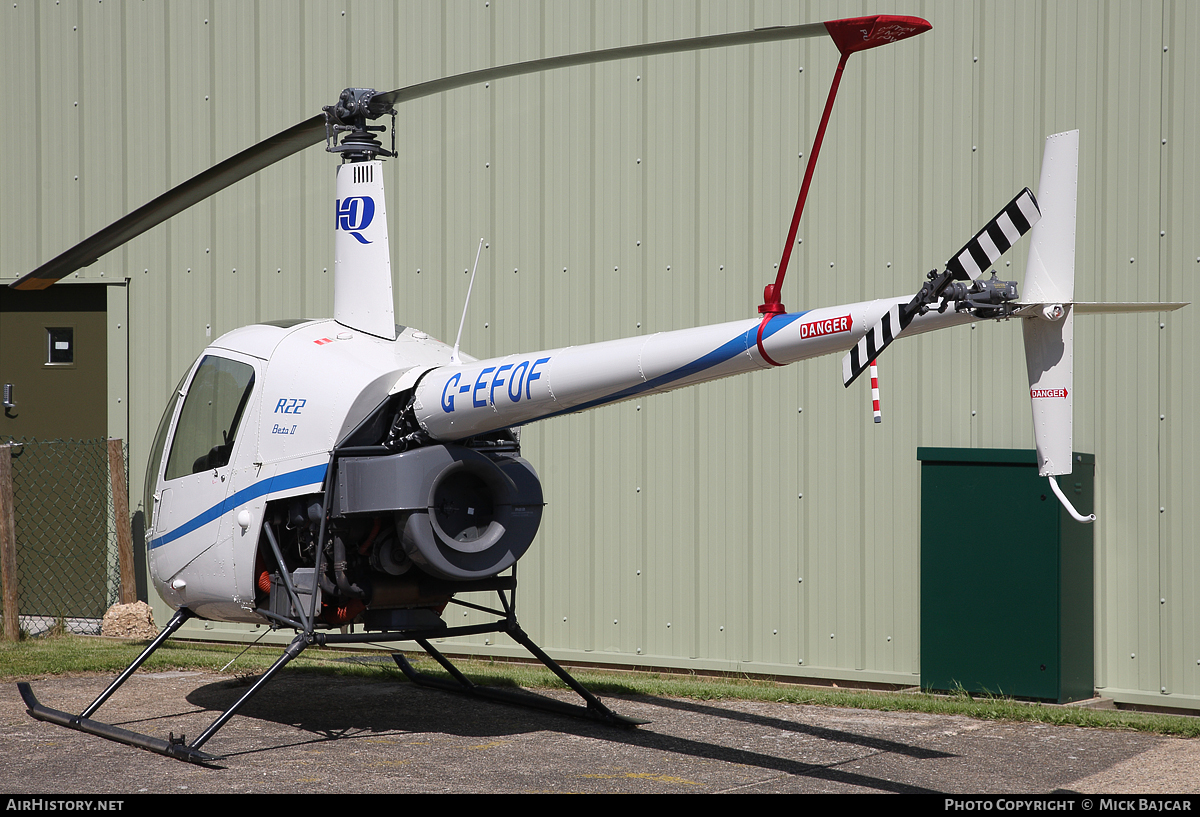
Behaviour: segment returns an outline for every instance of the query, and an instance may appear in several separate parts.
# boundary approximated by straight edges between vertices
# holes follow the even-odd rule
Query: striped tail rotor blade
[[[1015,197],[962,248],[946,263],[946,273],[936,277],[936,284],[927,285],[909,305],[899,304],[892,307],[875,326],[868,331],[843,359],[843,384],[848,387],[893,340],[908,326],[923,304],[929,305],[938,300],[951,280],[975,280],[1040,220],[1041,214],[1036,200],[1031,191],[1026,188]]]
[[[894,341],[912,320],[912,314],[906,315],[903,304],[897,303],[875,324],[843,358],[843,381],[847,388],[861,373],[869,368],[872,361],[876,359],[883,350]]]
[[[955,280],[973,280],[977,278],[1015,244],[1017,240],[1032,228],[1041,217],[1040,209],[1032,192],[1027,187],[1007,205],[957,253],[947,262],[946,269],[952,273]]]

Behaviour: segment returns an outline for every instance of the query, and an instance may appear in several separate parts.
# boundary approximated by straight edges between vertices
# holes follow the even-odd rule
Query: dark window
[[[170,424],[184,384],[186,373],[172,392],[156,433],[146,473],[144,491],[144,509],[146,516],[145,528],[150,531],[153,527],[153,519],[156,508],[153,500],[162,463],[162,459]]]
[[[53,327],[47,329],[47,338],[48,346],[47,363],[52,365],[73,364],[74,358],[73,327]]]
[[[188,388],[172,444],[164,478],[169,480],[210,469],[220,468],[228,464],[234,445],[238,427],[253,388],[254,368],[244,363],[210,355],[202,360]]]

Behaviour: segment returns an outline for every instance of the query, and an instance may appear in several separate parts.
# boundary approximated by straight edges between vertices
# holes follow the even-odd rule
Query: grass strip
[[[683,698],[705,701],[739,700],[962,716],[979,719],[1129,730],[1190,738],[1200,737],[1200,717],[1057,706],[1017,701],[1008,697],[972,695],[961,689],[949,695],[920,692],[887,692],[807,686],[743,677],[721,677],[584,668],[571,673],[596,694]],[[52,675],[95,673],[116,675],[137,656],[147,642],[66,635],[0,643],[0,679],[8,682]],[[265,670],[281,655],[281,648],[170,640],[145,662],[141,671],[188,670],[225,673],[234,676],[254,676]],[[287,672],[315,672],[331,676],[405,680],[384,654],[311,647],[289,665]],[[456,659],[456,663],[474,683],[493,686],[517,686],[530,689],[565,688],[555,675],[539,665],[480,659]],[[436,663],[419,653],[409,659],[429,674],[445,675]]]

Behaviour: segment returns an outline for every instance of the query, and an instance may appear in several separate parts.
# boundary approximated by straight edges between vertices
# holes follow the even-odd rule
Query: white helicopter
[[[430,678],[395,656],[402,670],[418,683],[625,724],[640,723],[612,712],[537,647],[520,628],[515,615],[515,566],[538,531],[544,501],[537,473],[521,456],[516,427],[542,419],[836,352],[845,352],[844,381],[847,386],[896,338],[986,318],[1023,318],[1040,471],[1076,519],[1054,476],[1071,472],[1072,312],[1165,310],[1182,304],[1073,304],[1077,131],[1048,139],[1038,196],[1023,190],[912,296],[786,313],[780,299],[783,277],[842,71],[851,54],[918,35],[932,26],[918,18],[881,15],[595,51],[486,69],[385,92],[346,88],[336,105],[185,182],[15,282],[16,289],[42,289],[215,192],[321,140],[344,160],[336,172],[334,318],[244,326],[217,339],[185,373],[161,418],[147,471],[147,544],[153,585],[176,614],[146,650],[81,714],[73,715],[40,705],[28,684],[18,685],[33,717],[192,762],[210,762],[202,747],[272,676],[310,645],[415,640],[450,672],[456,684]],[[368,123],[391,114],[398,103],[480,82],[551,69],[641,56],[830,35],[842,53],[810,157],[777,280],[768,287],[757,319],[477,361],[418,330],[395,325],[381,157],[395,156],[374,135],[386,129]],[[94,720],[92,715],[158,647],[191,617],[293,628],[298,634],[273,667],[194,741],[138,734]],[[505,631],[554,671],[586,701],[586,707],[475,686],[430,644],[430,638]],[[1033,231],[1023,300],[1014,283],[983,278],[984,271],[1029,230]],[[440,616],[448,602],[494,614],[493,623],[450,628]],[[496,591],[501,609],[485,608],[453,598],[472,590]]]

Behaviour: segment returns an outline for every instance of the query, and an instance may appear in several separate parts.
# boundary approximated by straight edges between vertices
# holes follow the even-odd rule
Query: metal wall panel
[[[1113,651],[1124,660],[1110,662],[1098,683],[1119,688],[1152,690],[1158,686],[1159,620],[1159,571],[1157,470],[1152,464],[1157,448],[1157,388],[1150,382],[1157,379],[1156,351],[1159,340],[1150,317],[1140,316],[1117,323],[1111,318],[1095,321],[1088,329],[1095,341],[1083,345],[1098,352],[1092,361],[1082,361],[1081,373],[1092,367],[1097,399],[1093,407],[1098,471],[1106,478],[1097,491],[1097,507],[1121,508],[1104,530],[1106,557],[1099,570],[1107,592],[1099,594],[1101,613]],[[1095,115],[1094,155],[1103,172],[1093,181],[1096,200],[1094,297],[1119,300],[1155,299],[1158,201],[1147,185],[1158,185],[1160,148],[1159,85],[1162,55],[1162,21],[1157,8],[1136,4],[1106,9],[1100,25],[1099,103]]]
[[[385,89],[496,64],[603,47],[880,12],[923,15],[935,25],[924,37],[850,58],[783,295],[791,310],[911,292],[1022,186],[1036,184],[1045,134],[1082,129],[1077,294],[1080,300],[1193,300],[1199,266],[1196,134],[1199,12],[1188,2],[1019,3],[633,2],[478,0],[445,3],[121,2],[18,2],[0,11],[2,80],[11,97],[36,101],[29,143],[0,158],[1,206],[0,278],[12,279],[179,181],[331,103],[341,87],[366,84]],[[872,424],[867,383],[843,391],[836,357],[526,427],[524,450],[543,476],[549,506],[538,542],[521,563],[523,621],[557,655],[599,661],[917,683],[919,667],[919,446],[1031,446],[1023,357],[1015,326],[980,323],[897,344],[881,360],[884,424]],[[838,54],[830,42],[812,40],[634,60],[510,79],[407,104],[397,118],[399,157],[386,163],[397,319],[450,342],[457,331],[478,239],[485,241],[461,343],[476,356],[600,340],[752,316],[775,266]],[[1120,699],[1200,706],[1200,563],[1184,515],[1196,501],[1199,442],[1187,410],[1198,398],[1184,355],[1200,346],[1192,308],[1169,316],[1082,317],[1076,321],[1076,448],[1097,455],[1097,680]],[[127,406],[135,497],[164,397],[208,341],[246,322],[329,313],[333,160],[313,149],[228,190],[100,260],[77,278],[128,281],[128,343]],[[1008,524],[989,496],[948,501],[970,549],[972,527]],[[1024,243],[1001,262],[1000,276],[1022,279]],[[507,654],[506,644],[465,647]]]
[[[1200,397],[1200,389],[1189,373],[1189,354],[1200,347],[1200,325],[1194,320],[1164,320],[1158,332],[1157,388],[1161,418],[1157,440],[1157,474],[1162,508],[1157,535],[1158,546],[1164,554],[1160,573],[1162,589],[1161,688],[1171,695],[1200,696],[1200,593],[1200,558],[1194,533],[1187,521],[1200,493],[1195,454],[1200,448],[1200,437],[1188,411]],[[1195,300],[1197,275],[1200,271],[1200,239],[1194,226],[1200,222],[1200,164],[1196,161],[1195,139],[1200,132],[1196,102],[1200,94],[1200,54],[1187,45],[1200,29],[1200,10],[1192,4],[1172,4],[1163,8],[1163,110],[1159,112],[1162,137],[1162,188],[1159,192],[1162,237],[1157,279],[1158,298]]]

